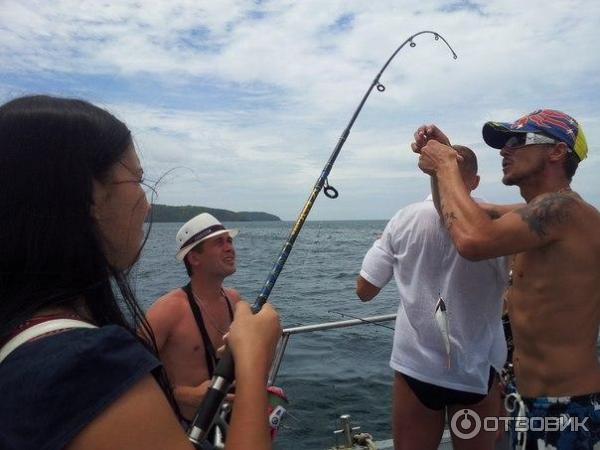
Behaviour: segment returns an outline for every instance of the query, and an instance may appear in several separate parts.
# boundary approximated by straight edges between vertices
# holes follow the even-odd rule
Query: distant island
[[[157,204],[152,204],[151,219],[154,222],[185,222],[197,215],[204,212],[210,213],[219,220],[224,222],[231,221],[282,221],[277,216],[263,212],[235,212],[227,210],[210,208],[202,206],[173,206]]]

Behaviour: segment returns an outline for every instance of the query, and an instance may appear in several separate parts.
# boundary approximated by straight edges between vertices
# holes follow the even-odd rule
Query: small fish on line
[[[446,304],[441,295],[439,293],[435,308],[434,316],[441,333],[444,342],[447,358],[447,368],[449,369],[451,365],[450,360],[450,350],[449,327],[448,318]]]

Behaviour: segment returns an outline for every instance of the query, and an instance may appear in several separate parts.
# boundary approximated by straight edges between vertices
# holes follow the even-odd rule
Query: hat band
[[[207,228],[195,234],[182,244],[180,248],[181,249],[195,242],[197,242],[214,233],[218,231],[225,230],[225,227],[220,224],[219,225],[215,225]]]

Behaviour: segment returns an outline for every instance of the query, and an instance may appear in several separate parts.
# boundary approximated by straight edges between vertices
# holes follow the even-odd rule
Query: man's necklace
[[[229,330],[227,329],[224,330],[217,326],[217,322],[213,316],[211,315],[203,304],[200,298],[195,294],[192,289],[192,294],[196,303],[204,313],[205,317],[208,319],[208,323],[222,335],[223,335]],[[223,291],[221,291],[221,297],[224,298]]]

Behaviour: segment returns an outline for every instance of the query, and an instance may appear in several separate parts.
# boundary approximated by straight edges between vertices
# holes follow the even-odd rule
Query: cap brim
[[[189,251],[190,251],[196,246],[202,242],[214,237],[227,233],[233,238],[238,235],[239,231],[238,229],[226,229],[224,230],[220,230],[207,236],[200,240],[192,243],[182,248],[177,252],[176,257],[177,260],[182,261],[185,257]]]
[[[512,124],[499,122],[488,122],[484,124],[482,131],[483,138],[487,145],[493,148],[502,149],[510,137],[516,134],[526,133],[530,131],[525,128],[517,129],[511,129]]]

